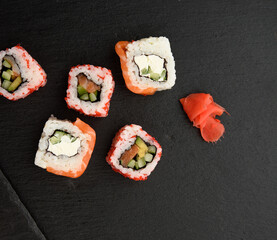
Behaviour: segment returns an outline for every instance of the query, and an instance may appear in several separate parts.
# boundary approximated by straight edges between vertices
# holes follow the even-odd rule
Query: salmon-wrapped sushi
[[[19,45],[2,51],[0,51],[0,95],[2,95],[8,99],[14,101],[26,97],[34,91],[39,89],[39,87],[43,87],[46,83],[46,74],[36,60],[32,58],[24,48]]]
[[[124,176],[137,181],[142,180],[146,180],[147,178],[155,168],[161,157],[162,153],[162,149],[159,143],[155,139],[142,129],[140,125],[130,124],[132,125],[127,125],[121,128],[113,140],[112,145],[108,154],[105,160],[110,164],[114,171],[118,172]]]
[[[115,84],[112,75],[111,71],[105,68],[100,67],[96,67],[92,65],[77,65],[79,66],[72,67],[69,73],[67,95],[65,99],[67,103],[68,107],[76,110],[86,115],[98,117],[107,117],[110,105],[110,101],[113,93]]]
[[[51,116],[46,123],[41,137],[35,159],[35,165],[45,169],[49,172],[67,177],[76,178],[82,175],[86,169],[91,157],[95,145],[96,137],[95,131],[87,124],[77,118],[77,120],[73,123],[67,120],[59,120],[55,117]]]
[[[175,69],[175,62],[171,50],[169,40],[165,37],[150,37],[135,41],[130,42],[126,41],[121,41],[116,44],[115,49],[116,52],[120,58],[122,72],[127,88],[134,93],[144,95],[153,95],[156,91],[160,91],[170,89],[174,86],[176,78]]]

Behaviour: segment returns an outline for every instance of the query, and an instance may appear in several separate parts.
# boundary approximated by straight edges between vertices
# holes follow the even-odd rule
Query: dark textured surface
[[[45,1],[35,1],[29,5],[23,5],[24,1],[6,1],[0,17],[0,50],[21,43],[48,73],[48,84],[25,99],[13,102],[0,97],[0,141],[1,155],[0,166],[48,240],[67,239],[174,239],[201,240],[205,239],[250,240],[277,240],[277,174],[276,128],[277,114],[276,110],[277,48],[277,1],[193,1],[109,1],[81,2],[59,0],[55,2]],[[33,164],[38,142],[44,124],[52,112],[57,118],[73,120],[78,117],[91,125],[97,132],[96,147],[87,170],[80,179],[72,179],[51,175]],[[172,90],[157,93],[153,96],[145,97],[133,94],[126,89],[121,73],[119,60],[114,51],[116,41],[138,39],[150,36],[166,35],[170,40],[173,54],[176,62],[177,82]],[[105,161],[112,139],[119,128],[130,123],[139,124],[160,142],[163,148],[163,156],[157,167],[146,182],[134,182],[114,173]],[[85,116],[67,108],[64,99],[67,86],[67,75],[71,66],[86,63],[103,66],[112,70],[116,84],[108,118],[99,119]],[[209,92],[216,102],[226,108],[231,116],[224,115],[220,118],[226,127],[225,137],[218,144],[207,144],[201,138],[198,129],[193,128],[177,100],[193,92]],[[20,220],[12,213],[4,217],[0,216],[0,225]],[[20,237],[21,227],[14,231],[14,239],[25,239]],[[5,202],[5,195],[1,194],[0,200]]]
[[[35,239],[44,240],[46,239],[43,234],[40,230],[32,217],[21,201],[8,180],[0,169],[0,179],[1,199],[1,203],[0,214],[1,218],[0,231],[0,239],[11,239],[9,240],[18,239]]]

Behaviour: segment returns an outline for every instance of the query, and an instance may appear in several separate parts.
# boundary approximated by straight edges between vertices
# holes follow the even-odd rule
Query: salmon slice
[[[77,77],[79,85],[80,85],[89,93],[94,93],[96,91],[100,91],[100,86],[96,84],[92,81],[87,78],[84,74],[81,73],[77,75]]]
[[[88,141],[88,145],[89,147],[87,151],[82,160],[82,164],[79,170],[75,172],[69,171],[66,172],[66,171],[57,170],[53,168],[49,167],[47,167],[46,171],[53,173],[57,175],[62,175],[67,177],[76,178],[80,177],[84,172],[86,169],[91,157],[91,155],[94,149],[96,138],[96,134],[94,130],[89,125],[77,118],[75,122],[73,124],[79,128],[84,134],[88,134],[90,135],[90,139]]]
[[[214,102],[212,97],[210,94],[200,93],[195,93],[181,99],[180,100],[184,110],[195,127],[200,128],[201,135],[205,141],[210,142],[214,142],[218,141],[225,131],[225,129],[218,119],[214,118],[217,116],[221,116],[226,110],[222,107]]]
[[[144,95],[153,95],[156,91],[158,89],[150,87],[148,88],[140,88],[134,85],[133,84],[128,74],[127,60],[126,53],[126,46],[130,43],[127,41],[119,41],[115,46],[115,50],[120,59],[121,64],[122,72],[125,82],[127,88],[134,93]]]
[[[139,148],[135,143],[131,148],[125,151],[122,155],[120,159],[121,161],[122,166],[127,167],[130,161],[135,157],[139,150]]]

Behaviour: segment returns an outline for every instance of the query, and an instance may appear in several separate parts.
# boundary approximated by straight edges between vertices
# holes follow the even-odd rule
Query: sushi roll
[[[140,125],[130,124],[132,125],[127,125],[120,129],[113,140],[112,145],[108,154],[106,160],[111,166],[114,171],[118,172],[124,176],[137,181],[142,180],[146,180],[147,178],[155,168],[162,155],[162,149],[159,143],[155,139],[142,129]]]
[[[35,165],[45,169],[49,172],[67,177],[76,178],[82,175],[86,169],[91,157],[95,145],[96,137],[95,131],[87,124],[77,118],[74,124],[67,120],[59,120],[55,117],[51,116],[46,123],[38,146],[38,150],[35,157]]]
[[[111,98],[113,93],[115,84],[112,75],[111,71],[105,68],[100,67],[96,67],[92,65],[77,65],[79,66],[72,67],[69,73],[67,95],[65,99],[67,103],[68,107],[76,110],[86,115],[98,117],[106,117],[108,114],[110,103]]]
[[[46,74],[36,60],[32,58],[24,48],[19,45],[2,51],[0,51],[0,95],[2,95],[8,99],[14,101],[19,99],[24,98],[30,94],[34,91],[39,89],[39,87],[43,87],[46,83]]]
[[[165,37],[150,37],[135,41],[130,42],[126,41],[120,41],[115,46],[115,50],[120,59],[122,71],[126,86],[131,91],[137,94],[146,95],[153,95],[156,91],[160,91],[170,89],[174,86],[176,78],[175,71],[175,62],[171,50],[169,40]]]

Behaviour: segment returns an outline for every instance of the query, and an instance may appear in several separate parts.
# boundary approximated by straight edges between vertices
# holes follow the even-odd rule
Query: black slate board
[[[1,218],[0,233],[0,239],[32,239],[45,240],[45,237],[38,227],[36,223],[26,208],[21,201],[11,185],[0,169],[0,177],[1,199],[1,205],[0,214]]]
[[[35,1],[28,5],[23,1],[9,1],[2,3],[0,49],[5,49],[19,43],[40,63],[48,75],[48,84],[25,99],[13,102],[0,97],[0,140],[1,152],[0,167],[5,173],[47,239],[186,239],[198,240],[207,239],[270,240],[277,239],[277,212],[276,135],[277,23],[277,1],[248,0],[244,1],[157,1],[70,1],[58,0],[54,1]],[[80,179],[70,179],[53,175],[37,167],[33,163],[38,142],[43,127],[50,114],[73,121],[78,117],[91,125],[97,132],[96,147],[87,170]],[[172,90],[157,93],[153,96],[145,97],[133,94],[125,87],[121,72],[119,60],[114,51],[114,44],[120,40],[136,40],[147,36],[164,36],[169,38],[176,63],[177,81]],[[139,124],[159,141],[163,148],[163,156],[157,167],[146,182],[131,181],[112,171],[105,159],[113,137],[120,127],[130,123]],[[88,63],[112,69],[116,85],[108,118],[87,117],[67,108],[64,99],[67,86],[67,75],[71,66]],[[224,115],[220,118],[226,127],[224,138],[216,144],[205,143],[200,137],[199,129],[193,128],[177,99],[194,92],[209,92],[216,102],[226,108],[231,116]],[[0,225],[17,220],[14,213],[4,217],[0,215]],[[20,228],[14,232],[14,239],[20,239]],[[0,200],[1,206],[8,200],[1,194]]]

